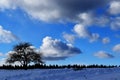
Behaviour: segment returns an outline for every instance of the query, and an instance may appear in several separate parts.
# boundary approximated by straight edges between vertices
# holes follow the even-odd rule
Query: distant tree
[[[6,63],[10,63],[11,64],[16,62],[20,62],[23,67],[27,68],[27,67],[30,63],[39,64],[44,62],[41,60],[41,54],[36,52],[35,49],[35,47],[34,49],[30,43],[25,43],[27,42],[24,43],[20,43],[16,45],[13,47],[13,52],[12,50],[10,54],[9,52],[8,59],[7,57]]]

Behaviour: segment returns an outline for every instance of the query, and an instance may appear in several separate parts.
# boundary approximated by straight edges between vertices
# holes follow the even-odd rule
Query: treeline
[[[71,65],[72,64],[66,65],[46,65],[42,59],[42,53],[38,53],[35,48],[30,47],[34,45],[31,45],[31,44],[27,42],[22,42],[24,43],[20,43],[16,45],[13,47],[13,51],[10,52],[7,59],[6,58],[6,63],[9,64],[14,64],[15,62],[19,62],[21,66],[15,65],[16,66],[10,65],[6,65],[0,66],[0,69],[65,69],[63,68],[78,70],[78,69],[89,68],[110,68],[117,67],[119,66],[109,65],[111,66],[103,65],[96,65],[98,64],[94,65],[96,64],[92,65],[77,65],[79,64]],[[28,65],[32,63],[34,65]]]
[[[43,65],[39,64],[35,64],[37,65],[28,65],[27,67],[15,65],[15,66],[10,65],[6,65],[0,66],[0,69],[9,69],[7,70],[12,69],[70,69],[79,70],[85,68],[109,68],[120,67],[120,66],[114,65],[96,65],[98,64],[94,65],[96,64],[90,65],[77,65],[79,64],[71,65],[51,65],[41,64]]]

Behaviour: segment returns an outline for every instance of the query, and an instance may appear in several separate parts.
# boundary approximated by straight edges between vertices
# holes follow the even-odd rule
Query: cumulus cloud
[[[66,41],[70,43],[74,43],[74,42],[76,38],[77,37],[73,34],[63,33],[63,37]]]
[[[73,21],[77,22],[76,21],[81,23],[83,20],[85,24],[89,24],[93,22],[97,22],[95,21],[93,21],[94,17],[96,17],[94,13],[94,10],[100,7],[103,7],[109,4],[110,2],[110,10],[109,8],[110,13],[113,12],[119,13],[117,12],[115,12],[120,10],[118,10],[119,8],[119,3],[120,3],[119,1],[107,0],[89,0],[91,1],[87,0],[63,0],[65,1],[57,0],[29,0],[31,1],[27,0],[0,0],[0,9],[4,10],[7,9],[16,9],[18,8],[24,11],[25,12],[31,17],[38,20],[43,21],[47,21],[47,22],[51,21],[64,22],[65,20],[74,22]],[[100,19],[96,19],[98,20],[96,21],[102,25],[104,25],[101,23],[105,23],[108,20],[104,18],[98,18]],[[116,6],[118,7],[113,7]],[[115,11],[113,11],[114,9]]]
[[[114,46],[113,49],[114,52],[120,53],[120,44],[118,44]]]
[[[79,23],[83,23],[82,24],[87,26],[88,25],[92,24],[94,21],[93,22],[94,18],[93,20],[93,14],[89,12],[84,13],[86,12],[82,13],[81,13],[78,15],[79,19]]]
[[[103,44],[106,44],[110,42],[110,38],[108,37],[106,37],[102,39]]]
[[[77,24],[73,27],[75,28],[73,29],[75,33],[79,35],[79,37],[84,38],[91,36],[90,35],[90,34],[87,29],[86,26],[85,26],[82,24]]]
[[[4,65],[2,64],[7,64],[5,63],[6,57],[5,59],[6,55],[1,52],[0,53],[0,66]]]
[[[23,10],[29,15],[33,18],[34,18],[41,21],[47,21],[45,22],[57,20],[60,18],[60,12],[58,8],[54,2],[52,1],[54,0],[48,1],[50,0],[30,0],[32,1],[24,0],[20,0],[19,3],[20,6],[19,7]]]
[[[3,57],[5,58],[1,58],[0,61],[0,66],[7,65],[14,65],[12,66],[18,65],[22,65],[18,62],[16,62],[13,64],[6,63],[6,59],[8,58]]]
[[[5,61],[6,59],[5,58],[1,58],[0,61],[0,66],[2,66],[6,64]]]
[[[113,1],[111,2],[109,12],[114,15],[120,14],[120,9],[119,11],[120,5],[120,1],[118,0]]]
[[[120,0],[114,0],[112,1],[111,1],[109,9],[109,13],[110,15],[114,15],[114,17],[109,18],[109,22],[111,23],[109,23],[112,30],[120,30],[120,17],[119,16],[120,12],[119,7],[120,9]],[[110,16],[109,15],[109,17],[110,17]]]
[[[43,53],[43,58],[46,60],[62,60],[74,55],[77,54],[81,53],[81,50],[75,47],[70,44],[67,44],[57,39],[53,39],[50,37],[45,37],[43,40],[43,42],[41,46],[40,47],[40,52]]]
[[[111,22],[111,29],[114,30],[120,30],[120,17],[116,17],[112,19]]]
[[[95,53],[94,56],[98,57],[99,58],[113,58],[114,56],[104,51],[99,51]]]
[[[100,37],[101,36],[97,33],[91,33],[90,40],[88,41],[92,42],[97,41]]]
[[[4,54],[0,52],[0,57],[4,55]]]
[[[0,11],[2,11],[6,9],[15,9],[16,7],[16,0],[1,0],[0,3]],[[14,2],[14,3],[13,4],[13,2]]]
[[[119,24],[119,19],[114,20],[113,18],[111,22],[109,17],[111,17],[108,14],[96,15],[95,10],[98,8],[104,7],[105,6],[110,5],[108,9],[110,14],[119,14],[119,10],[118,10],[120,6],[119,5],[120,1],[118,0],[63,0],[65,1],[57,0],[0,0],[0,9],[4,10],[5,9],[16,9],[18,8],[22,10],[28,14],[31,17],[38,20],[48,22],[54,21],[57,22],[62,22],[69,21],[77,23],[74,28],[74,32],[78,34],[80,38],[88,38],[89,35],[89,41],[92,42],[97,40],[100,36],[98,33],[92,33],[87,30],[86,26],[89,26],[93,24],[96,24],[100,26],[104,26],[108,24],[110,24],[111,28],[115,30],[116,29],[120,29]],[[70,42],[74,39],[73,35],[69,36],[69,41],[68,39],[66,40]],[[68,35],[66,36],[63,35],[64,39],[66,37],[68,37]],[[77,26],[79,23],[79,27]],[[106,17],[107,15],[108,17]],[[70,39],[71,37],[71,41]],[[106,11],[107,13],[107,10]],[[101,16],[103,17],[100,17]],[[78,29],[80,30],[77,30]]]
[[[84,39],[88,38],[90,42],[93,42],[99,39],[99,34],[95,33],[92,33],[88,31],[87,27],[83,24],[77,24],[73,27],[75,28],[73,29],[75,33],[80,37],[78,38],[84,38]]]
[[[13,32],[3,29],[2,25],[1,27],[0,25],[0,43],[12,43],[10,42],[15,41],[19,39],[13,34],[11,33]]]
[[[3,9],[14,9],[19,8],[25,11],[27,14],[36,19],[44,21],[54,21],[58,20],[56,21],[67,20],[75,20],[77,19],[79,14],[81,13],[90,11],[99,7],[103,7],[105,5],[110,1],[108,0],[89,0],[91,1],[87,0],[63,0],[65,1],[57,0],[29,0],[31,1],[27,0],[0,0],[0,8]]]
[[[104,15],[97,17],[94,16],[94,18],[93,22],[95,25],[99,25],[99,27],[106,27],[106,24],[107,26],[110,22],[110,20],[108,16]],[[92,18],[93,20],[93,17]]]

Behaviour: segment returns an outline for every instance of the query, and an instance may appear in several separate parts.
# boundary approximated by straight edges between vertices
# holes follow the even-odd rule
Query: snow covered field
[[[24,70],[0,70],[0,80],[120,80],[120,68],[109,68],[105,69],[105,68],[100,69],[95,68],[91,69],[86,69],[75,71],[72,69],[40,69]]]

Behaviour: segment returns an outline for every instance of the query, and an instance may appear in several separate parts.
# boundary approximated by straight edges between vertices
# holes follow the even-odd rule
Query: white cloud
[[[52,37],[45,37],[43,40],[43,42],[41,46],[40,47],[40,52],[44,53],[43,54],[44,59],[49,60],[60,60],[65,59],[76,54],[77,54],[81,53],[80,49],[77,48],[72,46],[71,44],[67,44],[62,42],[62,41],[55,39],[50,38]]]
[[[109,12],[112,14],[116,14],[114,15],[119,14],[120,14],[120,9],[119,11],[120,7],[120,1],[112,1],[110,5],[110,7]]]
[[[6,65],[10,65],[8,64],[10,63],[6,63],[6,59],[8,58],[1,58],[0,61],[0,66]],[[16,65],[22,65],[18,62],[16,62],[13,64],[9,64],[15,66]]]
[[[92,1],[86,0],[75,0],[77,1],[71,0],[63,0],[65,1],[57,0],[0,0],[0,9],[4,10],[5,9],[16,9],[18,8],[25,11],[27,14],[36,19],[44,21],[54,21],[58,20],[56,21],[67,20],[75,20],[76,22],[76,18],[77,20],[79,14],[87,11],[91,11],[99,7],[104,6],[110,1],[108,0],[90,0]],[[77,6],[74,6],[75,5]]]
[[[1,52],[0,53],[0,66],[4,65],[2,64],[7,64],[5,63],[6,57],[5,59],[6,55]]]
[[[79,22],[85,25],[89,25],[93,23],[93,17],[91,13],[90,12],[88,13],[81,13],[78,15],[79,19]]]
[[[10,51],[5,54],[7,57],[8,57],[13,54],[17,52],[14,51]]]
[[[99,58],[113,58],[114,56],[104,51],[99,51],[95,53],[94,56],[98,57]]]
[[[98,40],[99,36],[99,34],[95,33],[93,33],[89,32],[86,26],[87,25],[81,24],[77,24],[76,26],[75,24],[73,31],[74,29],[74,31],[79,37],[80,38],[89,39],[90,42],[94,42],[94,41]]]
[[[58,8],[57,10],[56,8],[57,8],[53,3],[52,1],[46,0],[29,0],[31,1],[25,0],[21,0],[19,1],[20,5],[19,7],[21,8],[32,17],[39,20],[45,21],[49,22],[47,21],[52,21],[54,18],[55,20],[58,19],[60,17],[59,12]]]
[[[90,40],[88,41],[92,42],[97,41],[99,38],[100,37],[98,33],[91,33]]]
[[[114,52],[120,53],[120,44],[118,44],[114,46],[113,49]]]
[[[70,43],[74,43],[74,41],[76,38],[77,37],[73,34],[71,34],[63,33],[63,37],[66,41]]]
[[[111,25],[111,29],[114,30],[120,30],[120,17],[116,17],[111,20],[111,24],[109,25]]]
[[[75,28],[73,29],[75,33],[79,35],[80,38],[85,38],[90,36],[90,34],[86,28],[86,26],[82,24],[77,24],[73,27]]]
[[[103,16],[95,17],[94,15],[94,19],[93,24],[95,24],[100,27],[106,27],[106,25],[108,25],[110,21],[109,17],[105,15],[101,15]],[[92,18],[93,20],[93,17]]]
[[[103,44],[106,44],[110,42],[110,38],[108,37],[106,37],[102,39]]]
[[[78,23],[89,26],[89,25],[93,24],[97,24],[96,23],[100,25],[101,26],[106,25],[104,24],[108,23],[108,19],[105,16],[109,16],[107,15],[106,15],[103,17],[97,16],[94,14],[94,10],[99,7],[102,7],[110,3],[111,2],[110,6],[110,10],[108,10],[112,12],[119,13],[116,11],[119,11],[119,3],[120,3],[119,1],[103,0],[89,0],[91,1],[87,0],[75,0],[77,1],[71,0],[70,1],[66,0],[62,1],[58,0],[0,0],[0,9],[4,10],[5,9],[18,9],[18,8],[24,11],[25,12],[31,17],[38,20],[42,21],[51,22],[49,21],[61,22],[65,22],[65,20],[74,22],[78,21],[76,22]],[[75,5],[77,6],[74,6]]]
[[[0,57],[3,56],[3,53],[0,52]]]
[[[16,0],[0,0],[0,10],[3,11],[5,9],[15,9],[16,7],[15,2],[16,4]]]
[[[59,18],[60,17],[59,12],[59,11],[56,6],[57,5],[53,4],[53,0],[52,1],[46,0],[29,0],[31,1],[25,0],[0,0],[0,10],[11,9],[15,9],[19,8],[24,11],[31,17],[35,19],[37,19],[43,21],[52,21],[54,19],[55,20]]]
[[[19,39],[13,34],[11,33],[13,32],[3,29],[2,25],[1,27],[0,25],[0,43],[11,43],[11,42]]]
[[[89,38],[89,41],[92,42],[97,40],[100,36],[98,33],[92,33],[88,31],[87,27],[93,25],[91,24],[96,24],[100,26],[104,26],[108,24],[109,23],[112,29],[116,29],[114,30],[120,29],[120,23],[119,19],[110,21],[111,20],[107,17],[111,17],[110,16],[106,14],[100,15],[96,15],[96,13],[94,13],[94,10],[99,7],[103,7],[104,9],[104,6],[110,4],[109,12],[112,14],[116,14],[120,13],[119,7],[120,1],[106,0],[87,0],[68,0],[60,1],[62,0],[0,0],[0,9],[16,9],[18,8],[22,10],[28,14],[31,17],[38,20],[48,22],[53,21],[60,22],[58,21],[65,22],[65,20],[74,22],[78,22],[77,23],[74,28],[74,32],[79,35],[79,38]],[[65,39],[69,42],[73,42],[71,41],[74,40],[74,36],[72,35],[67,36],[69,35],[65,36],[69,39]],[[63,37],[65,38],[64,34]],[[74,6],[75,5],[77,6]]]
[[[6,58],[1,58],[0,61],[0,66],[2,66],[6,64],[5,62]]]

